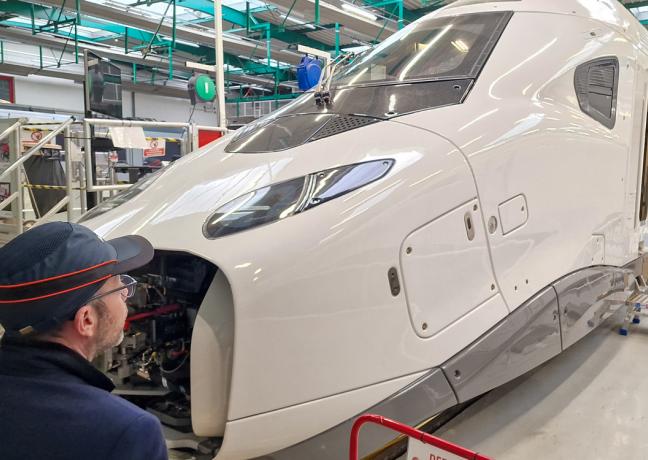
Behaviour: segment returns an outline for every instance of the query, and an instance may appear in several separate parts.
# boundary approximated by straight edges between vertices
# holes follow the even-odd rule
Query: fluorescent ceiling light
[[[292,22],[296,24],[303,25],[310,29],[315,30],[316,28],[313,24],[307,23],[306,22],[299,19],[294,18],[284,14],[283,17],[287,20]]]
[[[176,43],[193,47],[197,48],[201,47],[198,44],[183,40],[177,39],[176,37]]]
[[[451,42],[452,44],[459,52],[464,53],[468,53],[468,52],[470,48],[463,40],[459,39]]]
[[[366,10],[346,3],[342,3],[342,8],[349,13],[351,13],[373,21],[377,21],[377,16]]]
[[[359,53],[363,52],[372,47],[369,45],[357,45],[355,46],[351,46],[342,48],[342,51],[346,52]]]

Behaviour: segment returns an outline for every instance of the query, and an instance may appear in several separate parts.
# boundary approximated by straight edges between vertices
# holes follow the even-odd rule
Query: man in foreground
[[[88,229],[80,225],[57,222],[39,226],[19,236],[0,249],[0,324],[6,329],[0,345],[0,458],[4,460],[53,459],[91,459],[167,460],[167,452],[159,421],[152,415],[121,398],[110,394],[114,387],[111,381],[90,363],[99,353],[121,343],[127,313],[126,300],[134,291],[136,281],[123,274],[148,263],[153,258],[153,248],[147,240],[138,236],[128,236],[104,242]]]

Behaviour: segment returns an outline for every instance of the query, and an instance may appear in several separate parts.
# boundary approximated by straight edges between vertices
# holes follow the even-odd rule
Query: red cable
[[[127,318],[124,325],[124,331],[128,331],[132,322],[137,321],[155,316],[163,315],[174,312],[180,310],[180,304],[173,304],[162,306],[152,311],[135,314]]]

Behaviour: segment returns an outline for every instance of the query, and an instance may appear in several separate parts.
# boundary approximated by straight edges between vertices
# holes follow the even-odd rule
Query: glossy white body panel
[[[233,357],[234,308],[230,285],[221,271],[216,274],[199,310],[194,326],[192,338],[192,358],[198,364],[190,367],[192,387],[192,429],[197,436],[214,436],[214,432],[222,436],[224,432],[230,393],[231,369]],[[209,410],[202,409],[209,406]]]
[[[225,436],[225,442],[218,454],[218,460],[236,460],[255,457],[290,446],[339,424],[339,417],[350,418],[384,399],[384,395],[395,393],[420,377],[425,373],[418,373],[367,387],[299,405],[264,414],[242,419],[228,424]]]
[[[92,221],[95,229],[106,237],[137,232],[148,238],[156,248],[180,250],[205,257],[223,270],[232,288],[235,307],[234,361],[228,420],[234,420],[344,392],[430,368],[430,362],[443,362],[466,345],[463,341],[477,338],[484,324],[494,325],[502,316],[496,314],[473,332],[470,339],[456,333],[422,342],[413,330],[404,296],[392,297],[386,277],[390,267],[399,265],[400,245],[409,233],[475,196],[474,182],[463,156],[445,140],[418,129],[387,122],[364,128],[363,137],[349,132],[289,151],[260,155],[223,155],[214,149],[198,153],[179,161],[142,194],[119,208],[121,216],[129,216],[117,226],[111,212]],[[269,225],[216,240],[207,240],[202,234],[202,223],[216,207],[252,189],[338,164],[347,164],[374,158],[395,158],[397,163],[386,178],[314,210]],[[399,337],[398,347],[384,337]],[[159,203],[160,196],[167,196],[167,203]]]
[[[213,262],[224,275],[220,283],[230,285],[233,308],[233,338],[209,321],[225,324],[232,319],[204,310],[199,328],[202,361],[215,357],[204,369],[192,358],[192,405],[195,429],[203,435],[222,434],[222,414],[227,411],[224,444],[217,458],[230,459],[266,454],[298,442],[346,420],[399,390],[423,371],[444,363],[540,290],[573,270],[599,264],[620,266],[637,257],[639,230],[637,217],[644,124],[648,33],[614,0],[523,0],[440,9],[436,16],[495,10],[516,11],[470,94],[462,104],[402,116],[283,151],[260,154],[224,154],[230,136],[178,161],[141,195],[87,224],[107,239],[127,234],[143,234],[157,249],[184,251]],[[262,227],[210,241],[203,236],[203,222],[222,204],[260,187],[340,165],[385,158],[395,159],[395,165],[385,178],[313,209]],[[602,56],[618,56],[621,70],[615,129],[610,130],[580,111],[574,88],[574,69],[581,63]],[[449,212],[465,205],[474,206],[475,241],[467,239],[463,212]],[[403,290],[397,296],[391,294],[387,273],[397,267]],[[405,252],[409,244],[424,251],[422,259],[409,261]],[[216,359],[231,359],[231,369],[212,368]],[[493,234],[486,228],[492,216],[499,222]],[[228,303],[224,294],[213,293],[214,302]]]
[[[590,245],[591,253],[591,265],[603,265],[605,262],[605,235],[593,235],[592,240]]]
[[[506,235],[526,224],[529,211],[525,196],[521,194],[502,203],[498,207],[498,215],[501,228],[502,234]]]
[[[513,308],[553,280],[591,263],[590,241],[593,234],[605,235],[605,264],[622,265],[636,257],[638,232],[634,224],[635,210],[625,204],[627,199],[636,199],[636,166],[628,173],[629,158],[637,159],[639,144],[632,144],[635,107],[634,74],[633,67],[646,56],[636,53],[636,43],[606,28],[601,22],[562,14],[518,13],[513,16],[468,99],[475,108],[474,112],[455,106],[437,109],[433,122],[430,114],[423,112],[399,118],[399,122],[420,126],[449,139],[465,154],[474,173],[485,221],[499,214],[499,204],[520,194],[525,196],[529,212],[527,224],[505,236],[501,226],[489,237],[495,273],[506,302]],[[578,64],[601,56],[619,56],[621,71],[616,127],[610,131],[580,110],[574,90],[574,71]],[[517,6],[524,11],[527,2],[523,1]],[[625,187],[631,175],[631,188]]]
[[[495,294],[495,284],[488,251],[485,233],[478,210],[477,200],[473,200],[454,209],[417,230],[407,237],[403,243],[401,253],[402,272],[405,292],[413,326],[420,337],[432,337],[443,332],[444,329],[482,304]],[[461,277],[457,278],[459,272]]]

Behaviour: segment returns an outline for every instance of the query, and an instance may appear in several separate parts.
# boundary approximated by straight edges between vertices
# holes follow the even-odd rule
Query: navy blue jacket
[[[52,343],[27,344],[19,341],[5,339],[0,346],[0,460],[75,460],[79,459],[152,460],[167,460],[167,452],[159,421],[152,415],[125,400],[109,393],[114,388],[111,381],[80,355],[64,346]]]

